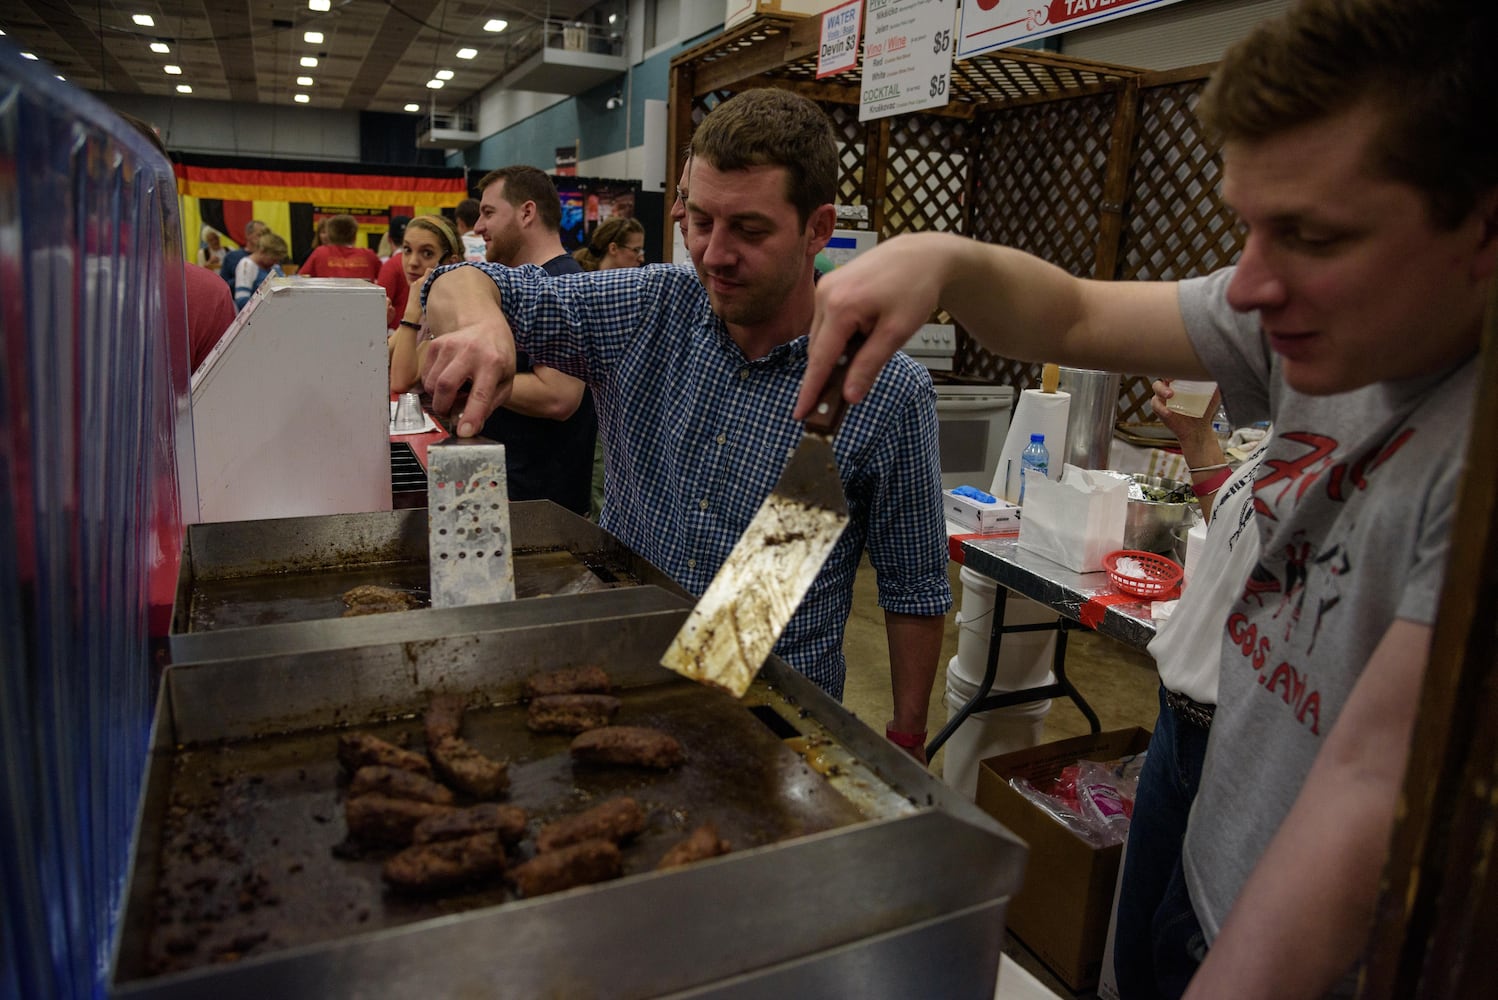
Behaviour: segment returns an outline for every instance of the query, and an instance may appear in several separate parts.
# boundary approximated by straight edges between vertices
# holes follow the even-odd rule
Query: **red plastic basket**
[[[1154,553],[1135,550],[1118,550],[1104,557],[1103,563],[1114,586],[1126,593],[1145,598],[1160,598],[1174,589],[1183,577],[1183,568],[1171,559]],[[1127,558],[1133,559],[1137,564],[1139,574],[1126,575],[1118,569],[1118,561]]]

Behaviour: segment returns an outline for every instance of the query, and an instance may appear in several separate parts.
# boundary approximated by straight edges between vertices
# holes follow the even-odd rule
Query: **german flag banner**
[[[372,165],[180,154],[173,157],[184,228],[184,246],[190,258],[196,253],[203,226],[210,226],[226,237],[225,246],[238,246],[248,222],[257,218],[287,240],[294,262],[301,262],[316,244],[316,227],[324,218],[337,214],[353,214],[360,223],[361,242],[376,250],[392,215],[447,214],[468,194],[466,168]]]

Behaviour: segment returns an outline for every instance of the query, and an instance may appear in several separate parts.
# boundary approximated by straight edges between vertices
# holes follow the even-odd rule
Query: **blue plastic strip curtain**
[[[0,609],[5,622],[0,665],[0,920],[0,992],[9,997],[87,997],[104,995],[141,787],[154,694],[153,642],[166,632],[183,525],[182,482],[193,479],[182,245],[172,167],[151,142],[92,97],[57,79],[45,63],[25,60],[0,37],[0,388]]]

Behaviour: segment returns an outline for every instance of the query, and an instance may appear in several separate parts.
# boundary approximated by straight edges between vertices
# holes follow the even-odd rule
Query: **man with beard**
[[[513,500],[550,499],[585,517],[590,513],[597,420],[592,395],[581,380],[544,365],[533,365],[523,351],[517,354],[513,390],[505,404],[487,417],[481,435],[505,444],[509,497]],[[561,245],[560,235],[561,201],[550,178],[536,167],[514,165],[492,171],[480,180],[479,216],[472,232],[484,241],[486,260],[512,268],[534,264],[550,275],[573,274],[583,270]]]
[[[813,103],[787,90],[749,90],[718,105],[695,130],[686,210],[687,242],[694,266],[653,265],[551,279],[537,269],[511,270],[490,265],[446,267],[428,286],[428,318],[436,335],[425,356],[424,379],[437,411],[458,413],[460,435],[472,434],[509,391],[515,346],[587,381],[596,393],[607,460],[602,526],[692,592],[701,595],[776,482],[803,429],[790,413],[804,367],[813,300],[813,259],[833,234],[838,170],[836,140],[826,115]],[[927,372],[904,356],[886,368],[863,404],[850,410],[833,446],[851,516],[849,525],[774,651],[835,698],[841,698],[846,670],[841,644],[859,561],[867,545],[886,617],[895,713],[886,736],[923,760],[926,715],[950,596],[941,491],[934,390]]]

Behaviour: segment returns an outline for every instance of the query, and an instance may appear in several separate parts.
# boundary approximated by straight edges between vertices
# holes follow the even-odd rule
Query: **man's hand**
[[[443,417],[458,412],[456,435],[462,438],[475,435],[489,415],[509,398],[515,371],[515,350],[512,332],[503,314],[498,287],[479,267],[460,267],[430,279],[426,308],[427,322],[433,338],[421,353],[419,375],[424,389],[431,395],[433,412]]]

